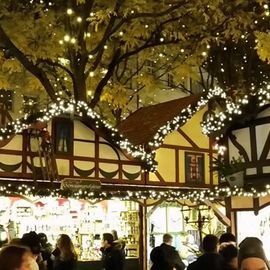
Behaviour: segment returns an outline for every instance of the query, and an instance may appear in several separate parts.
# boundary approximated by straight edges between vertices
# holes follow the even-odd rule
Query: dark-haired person
[[[46,270],[46,264],[43,260],[41,253],[41,245],[40,240],[36,232],[32,231],[31,232],[24,234],[22,238],[21,239],[21,245],[28,247],[32,253],[33,256],[38,264],[39,268],[39,270]]]
[[[218,253],[218,242],[219,242],[218,238],[214,235],[209,234],[204,237],[202,245],[204,253],[204,254],[199,257],[196,261],[192,263],[188,266],[187,270],[223,270],[224,268],[224,261],[223,257],[219,254]]]
[[[269,264],[264,251],[262,242],[257,238],[255,237],[247,237],[239,244],[238,263],[238,269],[241,270],[268,270],[270,269]]]
[[[51,258],[52,253],[53,249],[52,245],[49,243],[47,238],[46,234],[42,233],[39,233],[38,235],[41,246],[41,254],[43,259],[46,263],[47,267],[47,270],[52,270],[53,268],[53,262]]]
[[[104,233],[103,235],[102,242],[102,265],[103,269],[108,270],[123,270],[124,268],[125,257],[122,251],[118,246],[114,246],[114,238],[112,234],[108,233]]]
[[[231,233],[224,233],[220,236],[219,240],[219,244],[222,245],[224,243],[236,244],[236,239],[235,235],[234,235]]]
[[[224,246],[223,247],[219,252],[220,254],[224,259],[224,270],[237,270],[238,268],[238,262],[237,260],[238,250],[236,246],[232,244],[228,244]]]
[[[163,237],[163,242],[160,246],[156,247],[151,251],[150,258],[153,264],[151,268],[151,270],[172,270],[174,269],[179,270],[183,270],[185,269],[185,265],[182,261],[180,257],[178,252],[176,251],[175,247],[172,246],[172,242],[173,238],[170,234],[164,234]]]
[[[3,270],[33,270],[33,262],[35,262],[30,251],[26,247],[16,246],[5,246],[0,252],[0,269]]]

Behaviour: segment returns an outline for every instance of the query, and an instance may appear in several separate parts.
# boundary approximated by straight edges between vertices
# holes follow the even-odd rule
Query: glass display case
[[[102,234],[114,230],[118,231],[118,236],[126,242],[126,252],[127,256],[137,258],[139,255],[139,238],[140,234],[139,219],[139,207],[137,203],[128,201],[112,200],[99,202],[94,204],[88,201],[71,199],[55,198],[49,197],[41,198],[0,197],[0,223],[3,227],[8,232],[9,238],[22,237],[23,234],[30,231],[34,231],[38,233],[42,232],[46,234],[49,242],[54,246],[60,234],[68,234],[72,239],[77,251],[80,260],[98,260],[102,257],[100,251]]]

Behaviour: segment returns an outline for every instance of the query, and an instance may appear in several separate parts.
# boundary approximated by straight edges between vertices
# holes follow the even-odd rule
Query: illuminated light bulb
[[[59,43],[61,45],[63,45],[64,41],[63,43],[63,40],[60,40]]]
[[[64,41],[68,42],[70,40],[70,36],[69,35],[65,35],[64,37]]]
[[[180,51],[183,53],[185,50],[182,48]]]
[[[92,91],[90,90],[88,91],[87,92],[88,96],[92,96]]]
[[[210,45],[207,45],[207,49],[210,49]]]
[[[202,56],[207,56],[207,53],[206,52],[202,52]]]
[[[91,59],[93,58],[93,55],[90,55],[88,56],[90,60]]]
[[[104,48],[105,50],[109,48],[108,47],[107,45],[104,45]]]
[[[73,11],[70,7],[69,9],[68,7],[67,12],[68,15],[72,15],[73,13]]]
[[[270,12],[268,11],[264,13],[266,14],[264,15],[269,16],[270,14]]]
[[[123,31],[119,32],[119,35],[122,36],[123,36]]]
[[[76,42],[76,39],[75,38],[71,38],[70,42],[73,44],[77,43]]]
[[[90,77],[94,77],[94,72],[92,71],[89,73]]]
[[[164,40],[164,38],[160,38],[160,42],[163,42]]]
[[[80,23],[82,22],[82,18],[81,17],[77,17],[77,22]]]
[[[269,6],[266,4],[263,5],[264,9],[268,9]]]

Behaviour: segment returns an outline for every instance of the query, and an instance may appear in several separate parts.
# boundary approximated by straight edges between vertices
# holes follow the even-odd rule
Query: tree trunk
[[[74,75],[75,79],[74,90],[74,97],[76,101],[82,101],[87,102],[87,95],[86,86],[86,82],[84,74],[84,72],[76,72]]]

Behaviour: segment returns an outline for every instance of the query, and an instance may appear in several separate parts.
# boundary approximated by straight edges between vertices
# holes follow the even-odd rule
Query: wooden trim
[[[253,204],[254,214],[257,216],[259,212],[260,209],[259,204],[259,198],[253,198]]]
[[[234,146],[239,150],[239,154],[242,155],[245,161],[245,162],[249,162],[250,161],[247,153],[243,146],[238,142],[236,136],[234,134],[230,133],[229,132],[229,137]]]
[[[147,248],[146,246],[147,240],[145,239],[146,237],[146,228],[147,226],[146,221],[145,206],[141,205],[139,205],[139,227],[140,231],[139,242],[139,266],[140,270],[147,269],[145,268],[147,261],[147,255],[146,257],[147,251],[146,253]]]
[[[247,128],[251,126],[257,126],[270,123],[270,116],[266,116],[268,117],[264,117],[256,119],[255,119],[247,123],[243,124],[238,123],[237,126],[238,127],[231,130],[232,131],[238,130],[240,129]]]
[[[233,221],[232,224],[233,222],[233,227],[231,228],[231,232],[234,233],[235,237],[236,237],[236,241],[237,241],[238,235],[237,218],[237,213],[235,212],[232,213],[233,217]]]
[[[211,137],[209,139],[209,150],[210,148],[209,157],[209,166],[210,170],[209,168],[210,181],[210,185],[211,185],[215,184],[212,182],[214,181],[213,177],[213,173],[212,169],[213,165],[213,141]]]
[[[232,220],[232,210],[231,197],[227,198],[225,198],[225,215],[230,219],[231,223],[231,224],[230,228],[227,228],[227,231],[230,232],[232,231],[232,225],[233,227]]]
[[[162,177],[158,171],[155,172],[155,173],[158,178],[159,179],[161,183],[166,183],[163,177]]]
[[[195,148],[185,146],[171,145],[167,144],[163,144],[160,148],[164,148],[178,150],[190,151],[199,152],[203,152],[208,153],[211,151],[207,148],[199,148],[193,149]],[[215,149],[213,152],[217,153],[217,152]]]
[[[256,161],[258,159],[257,154],[257,148],[256,131],[255,126],[250,126],[250,137],[251,153],[251,159],[252,161]]]
[[[95,141],[96,140],[85,140],[87,139],[74,138],[74,143],[75,141],[78,142],[82,142],[89,143],[93,143],[94,145]]]
[[[182,128],[180,128],[176,131],[178,131],[178,133],[184,137],[184,139],[188,141],[194,149],[198,149],[200,148],[187,134],[180,129]]]
[[[262,153],[259,159],[260,160],[266,160],[268,154],[270,149],[270,131],[267,138],[267,139],[263,148]]]
[[[180,182],[180,175],[179,177],[180,169],[180,165],[179,154],[179,150],[175,150],[175,171],[176,177],[175,179],[177,184],[178,183]]]
[[[28,137],[27,130],[24,130],[22,134],[22,152],[20,151],[18,151],[20,156],[21,154],[22,156],[22,173],[27,173],[27,142],[28,138],[26,137]],[[1,154],[3,150],[4,150],[6,149],[1,149],[0,152]]]

